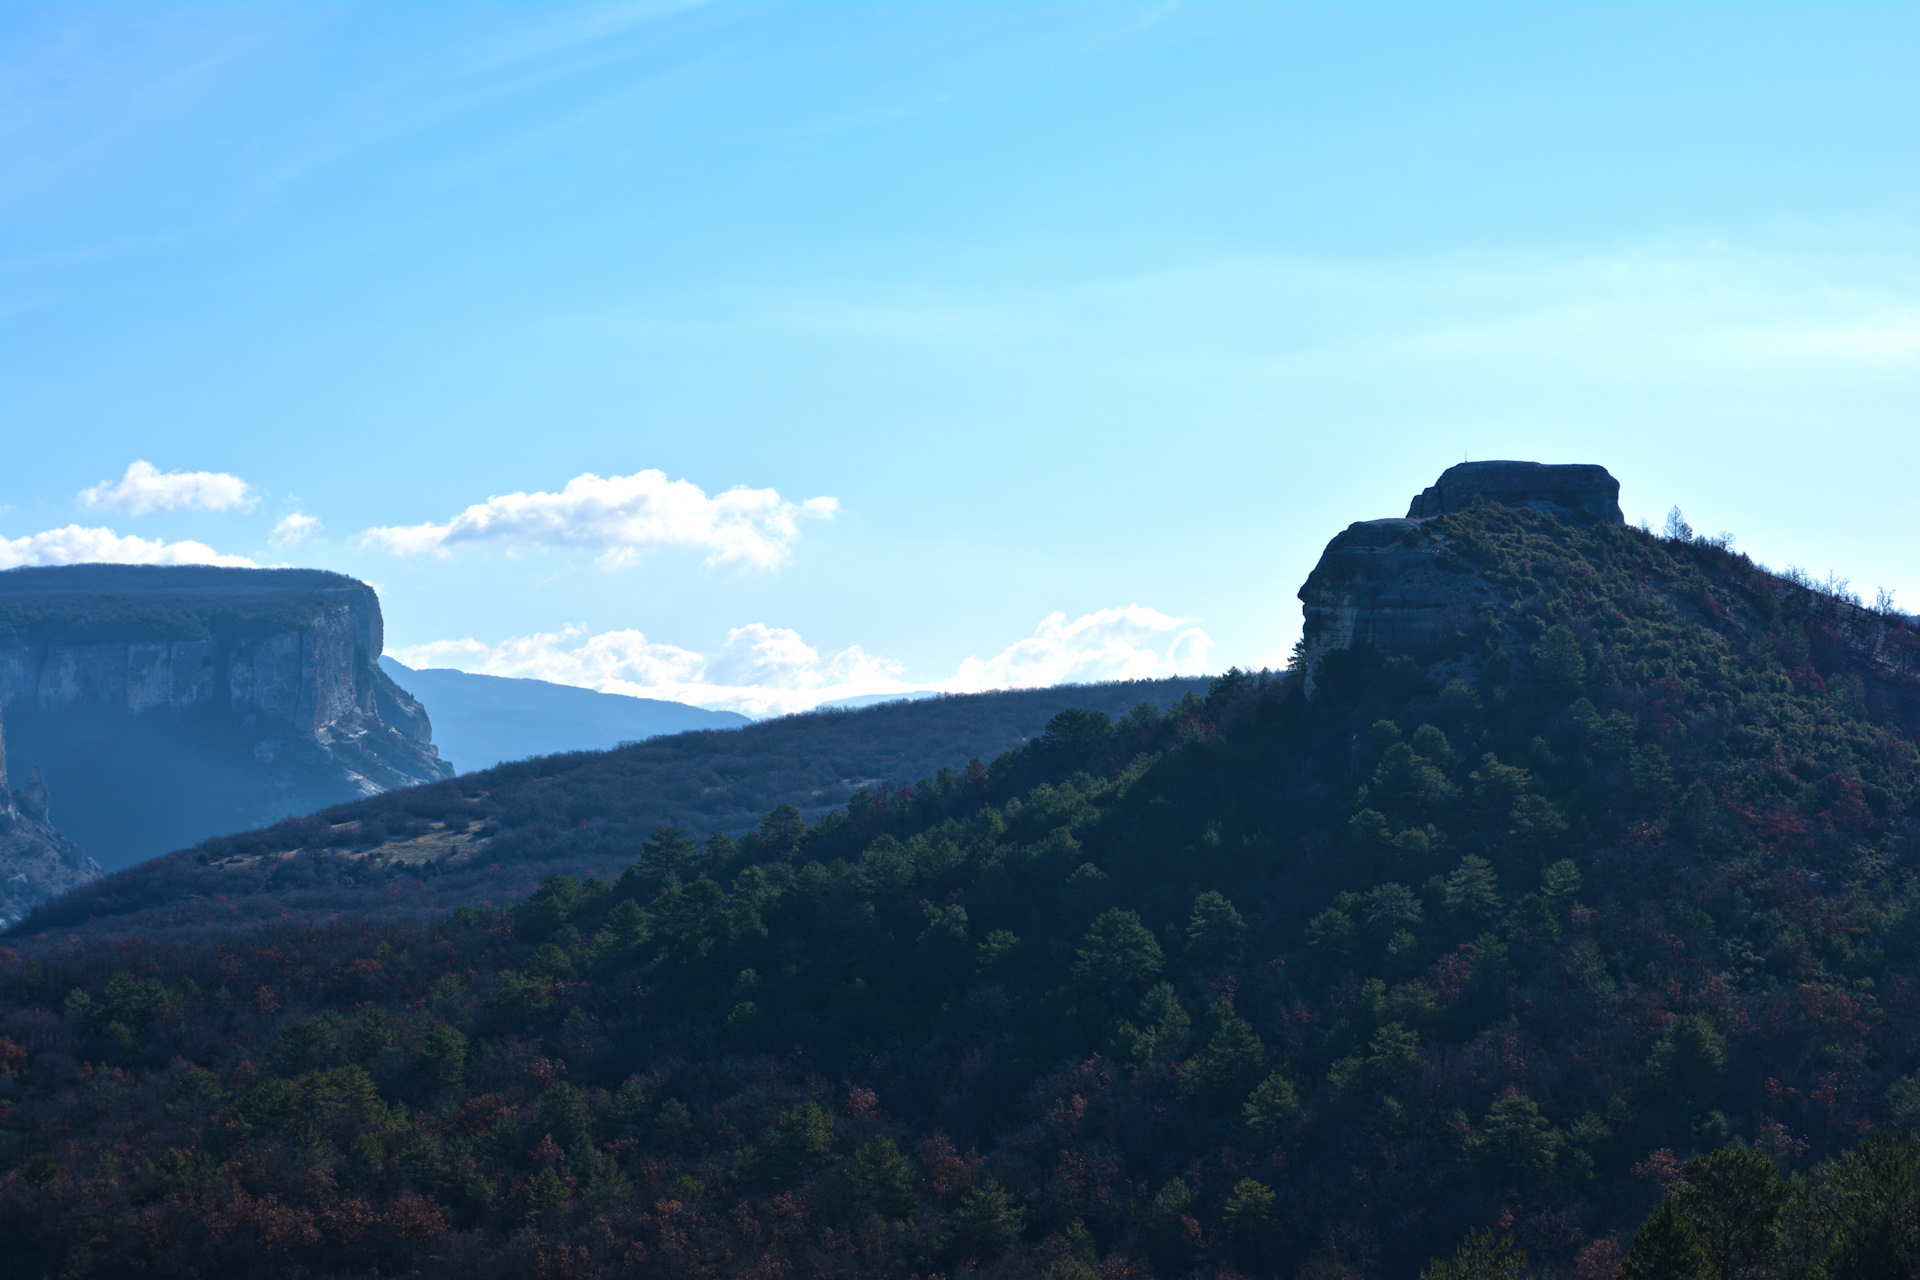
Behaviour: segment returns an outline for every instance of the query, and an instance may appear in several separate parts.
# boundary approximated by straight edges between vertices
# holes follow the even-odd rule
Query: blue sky
[[[1920,7],[1910,5],[422,5],[4,5],[0,110],[0,563],[219,556],[337,568],[377,584],[399,656],[770,713],[867,690],[1022,683],[1278,662],[1299,632],[1298,588],[1328,538],[1353,519],[1402,514],[1411,495],[1462,456],[1603,462],[1621,478],[1628,517],[1660,521],[1670,504],[1760,559],[1920,600]]]

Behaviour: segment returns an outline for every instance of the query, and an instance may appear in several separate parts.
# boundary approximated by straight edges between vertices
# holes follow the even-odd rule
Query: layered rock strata
[[[1494,600],[1495,589],[1448,549],[1446,536],[1427,522],[1480,500],[1529,507],[1574,519],[1625,522],[1618,503],[1619,484],[1602,466],[1499,461],[1461,464],[1450,469],[1413,500],[1408,518],[1356,522],[1334,538],[1298,594],[1303,603],[1303,658],[1308,696],[1312,696],[1316,667],[1328,653],[1364,644],[1389,652],[1436,656],[1473,625],[1483,605]]]
[[[451,776],[451,767],[438,759],[426,710],[377,667],[384,627],[376,592],[351,578],[318,571],[88,565],[0,572],[0,703],[14,726],[16,746],[28,746],[64,799],[68,828],[112,866],[199,839],[365,795]]]

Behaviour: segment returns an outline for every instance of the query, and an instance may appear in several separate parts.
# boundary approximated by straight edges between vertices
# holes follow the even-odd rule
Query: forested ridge
[[[604,879],[552,875],[529,900],[416,921],[355,921],[62,943],[50,936],[0,955],[0,1226],[21,1275],[928,1276],[1654,1276],[1903,1277],[1920,1262],[1920,871],[1920,640],[1908,621],[1767,573],[1723,547],[1485,504],[1428,522],[1502,595],[1435,665],[1358,649],[1325,658],[1310,702],[1296,673],[1229,673],[1200,696],[1122,716],[1066,711],[1022,749],[887,794],[868,790],[811,825],[787,805],[742,839],[657,829]],[[480,785],[464,777],[435,787],[423,831],[502,821]],[[567,832],[565,793],[522,840]]]
[[[257,638],[308,626],[316,613],[338,604],[341,592],[366,587],[345,575],[319,570],[240,570],[194,566],[81,564],[0,570],[0,646],[69,645],[209,639],[217,635]]]
[[[978,754],[992,757],[1039,735],[1052,715],[1069,706],[1122,714],[1143,699],[1171,701],[1207,686],[1206,679],[1178,677],[959,695],[792,715],[731,730],[674,733],[607,751],[578,751],[511,762],[448,782],[396,790],[201,844],[136,865],[38,907],[10,936],[138,933],[160,938],[289,919],[317,923],[347,915],[408,917],[526,896],[549,873],[614,876],[634,858],[647,833],[659,824],[744,835],[770,810],[786,803],[811,822],[865,790],[880,804],[894,803],[903,783]]]

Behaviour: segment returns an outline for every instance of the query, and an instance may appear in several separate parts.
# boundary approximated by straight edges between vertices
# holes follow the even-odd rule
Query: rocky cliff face
[[[1486,461],[1450,467],[1434,484],[1415,497],[1408,512],[1408,519],[1427,519],[1469,507],[1476,500],[1528,507],[1620,524],[1625,522],[1618,500],[1619,484],[1604,467],[1592,464],[1546,464],[1516,461]]]
[[[380,604],[372,588],[344,576],[316,571],[88,565],[0,572],[0,703],[12,726],[16,758],[39,763],[63,800],[66,828],[110,865],[121,865],[202,839],[346,800],[452,775],[433,747],[425,709],[377,668],[383,642]]]
[[[1450,469],[1412,501],[1408,518],[1356,522],[1334,538],[1299,593],[1304,606],[1303,651],[1307,693],[1312,696],[1315,667],[1327,653],[1364,644],[1389,652],[1439,659],[1495,597],[1495,589],[1448,549],[1446,537],[1426,522],[1479,500],[1525,506],[1577,519],[1625,523],[1618,501],[1619,484],[1602,466],[1500,461],[1461,464]]]
[[[0,929],[15,923],[36,903],[100,877],[100,866],[51,824],[49,789],[38,767],[32,770],[23,786],[16,790],[10,788],[6,754],[4,717],[0,715]]]

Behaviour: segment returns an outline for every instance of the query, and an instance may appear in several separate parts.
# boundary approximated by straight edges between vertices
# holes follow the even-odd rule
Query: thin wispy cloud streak
[[[16,219],[53,214],[69,195],[122,168],[153,166],[155,190],[135,205],[149,220],[139,232],[70,244],[57,253],[16,256],[8,264],[17,270],[159,251],[230,230],[260,216],[289,191],[402,144],[415,144],[595,68],[648,55],[644,29],[700,5],[610,5],[585,19],[569,14],[498,11],[483,24],[494,29],[444,49],[431,26],[401,19],[385,25],[415,44],[416,59],[389,73],[319,85],[299,115],[250,122],[245,141],[220,157],[181,156],[191,167],[156,166],[142,154],[166,155],[173,136],[254,93],[262,66],[295,60],[299,49],[337,39],[349,14],[313,10],[212,11],[183,26],[177,10],[134,25],[69,11],[44,22],[16,45],[15,67],[58,68],[65,74],[56,85],[43,74],[0,78],[17,86],[13,95],[0,94],[1,136],[14,163],[1,203]],[[155,196],[190,175],[221,202],[210,217],[204,205],[182,219]],[[86,61],[45,56],[53,49],[101,44],[113,46],[112,74],[96,74]],[[500,149],[488,144],[455,166]],[[632,86],[608,93],[609,98],[630,97]],[[415,173],[443,169],[445,160]]]
[[[1149,317],[1160,316],[1158,349],[1177,359],[1190,352],[1215,351],[1223,364],[1247,355],[1303,361],[1312,368],[1348,349],[1367,357],[1482,347],[1511,353],[1520,339],[1550,358],[1579,360],[1595,353],[1655,355],[1680,339],[1733,356],[1770,359],[1785,348],[1809,357],[1855,349],[1864,354],[1909,355],[1920,318],[1920,278],[1890,262],[1857,263],[1845,288],[1834,269],[1814,270],[1784,254],[1651,244],[1621,252],[1443,256],[1409,259],[1237,257],[1124,276],[1099,275],[1042,286],[1027,280],[937,293],[919,289],[741,299],[709,320],[678,319],[696,330],[859,338],[899,345],[1016,342],[1080,335],[1089,347],[1107,349]],[[601,317],[601,322],[667,331],[674,318],[642,315]]]

